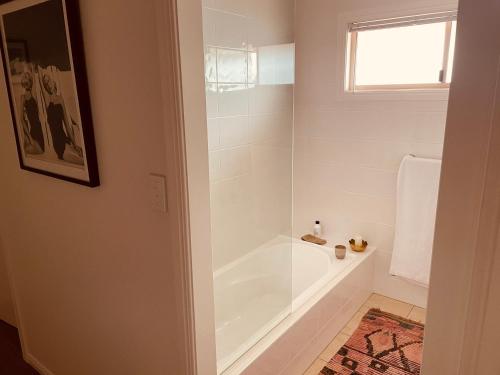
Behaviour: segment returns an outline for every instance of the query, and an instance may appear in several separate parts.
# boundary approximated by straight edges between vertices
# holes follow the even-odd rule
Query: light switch
[[[154,174],[150,174],[150,190],[151,206],[153,211],[156,212],[167,213],[167,207],[166,184],[166,180],[165,176]]]

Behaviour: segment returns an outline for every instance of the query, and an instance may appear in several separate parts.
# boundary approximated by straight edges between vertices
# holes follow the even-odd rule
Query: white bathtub
[[[319,246],[284,237],[279,237],[242,258],[216,271],[214,275],[218,372],[229,375],[245,373],[263,375],[267,374],[294,373],[301,374],[316,355],[315,346],[320,350],[343,326],[371,292],[373,272],[372,248],[361,254],[348,251],[345,260],[336,260],[331,246]],[[334,245],[345,241],[329,241]]]

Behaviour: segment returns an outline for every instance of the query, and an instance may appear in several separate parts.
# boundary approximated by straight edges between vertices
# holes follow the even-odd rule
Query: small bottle
[[[322,234],[322,227],[320,221],[316,221],[313,229],[313,233],[316,237],[320,237]]]

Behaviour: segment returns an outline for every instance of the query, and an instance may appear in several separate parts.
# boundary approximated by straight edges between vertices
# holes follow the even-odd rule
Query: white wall
[[[16,327],[16,322],[10,286],[5,259],[4,251],[1,239],[0,240],[0,319]]]
[[[499,274],[500,152],[500,22],[500,3],[496,0],[460,0],[454,79],[451,86],[440,190],[439,196],[426,328],[422,373],[430,375],[453,374],[459,375],[500,373],[500,362],[490,359],[498,355],[499,321]]]
[[[294,0],[243,0],[239,1],[205,0],[203,4],[208,130],[210,170],[212,242],[214,269],[218,269],[281,234],[291,235],[292,197],[293,76],[293,52],[294,24]]]
[[[478,352],[477,367],[478,373],[490,374],[499,373],[500,371],[500,364],[496,361],[488,360],[497,354],[496,348],[498,339],[500,336],[500,323],[498,320],[498,313],[500,309],[500,244],[497,244],[496,251],[496,256],[491,269],[490,289],[486,306],[486,314],[484,322],[480,346],[477,350]]]
[[[479,270],[483,277],[486,273],[489,277],[487,288],[480,288],[487,291],[486,301],[483,301],[485,314],[482,324],[481,341],[479,347],[476,348],[477,357],[476,372],[482,374],[493,373],[500,373],[500,363],[497,361],[490,361],[489,358],[493,358],[496,354],[497,341],[500,336],[500,322],[498,319],[498,313],[500,310],[500,235],[499,220],[492,220],[495,231],[490,232],[495,238],[496,243],[492,252],[494,254],[487,263],[487,272],[482,266]],[[496,83],[496,100],[494,114],[492,122],[494,129],[492,136],[490,146],[493,150],[490,154],[489,173],[487,173],[493,181],[489,187],[492,192],[493,204],[484,202],[483,205],[487,204],[492,206],[496,204],[496,208],[493,213],[498,215],[500,208],[500,202],[498,193],[500,190],[500,175],[499,171],[500,159],[500,45],[500,41],[497,41],[497,51],[498,69]],[[497,35],[500,35],[500,28],[497,23],[496,29]],[[500,15],[500,7],[497,7],[496,14]],[[476,315],[471,318],[476,321]],[[482,257],[483,253],[478,256]],[[496,174],[496,178],[492,178]]]
[[[425,96],[406,95],[388,96],[368,94],[354,97],[343,96],[342,66],[344,57],[344,46],[341,42],[346,30],[339,25],[341,21],[356,21],[358,16],[373,13],[378,16],[418,8],[420,3],[408,0],[402,1],[380,0],[376,2],[365,0],[314,1],[298,0],[296,26],[297,76],[295,102],[294,218],[294,230],[296,237],[310,232],[314,220],[322,220],[327,237],[333,233],[352,235],[359,232],[372,244],[378,247],[376,264],[375,291],[422,306],[426,304],[426,289],[414,286],[388,275],[394,235],[397,171],[403,156],[410,153],[423,157],[440,158],[442,153],[447,103],[447,95]],[[436,0],[421,4],[426,7],[445,4],[445,1]]]
[[[167,216],[150,211],[148,173],[153,172],[167,174],[165,141],[163,125],[157,39],[153,1],[109,0],[88,0],[80,2],[93,116],[102,186],[95,190],[23,171],[19,167],[4,82],[0,82],[0,220],[1,236],[10,260],[24,348],[29,360],[37,362],[55,375],[87,375],[92,374],[127,375],[184,374],[180,317],[176,313],[176,249],[170,242]]]

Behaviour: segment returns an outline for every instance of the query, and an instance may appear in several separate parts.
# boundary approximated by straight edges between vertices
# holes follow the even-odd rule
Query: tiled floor
[[[303,375],[317,375],[326,364],[335,354],[349,338],[356,329],[361,321],[362,317],[372,308],[380,308],[381,310],[424,323],[425,321],[426,310],[413,305],[396,300],[377,294],[373,294],[358,311],[351,320],[335,338],[330,343],[323,351]]]

